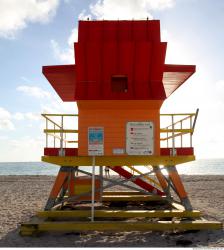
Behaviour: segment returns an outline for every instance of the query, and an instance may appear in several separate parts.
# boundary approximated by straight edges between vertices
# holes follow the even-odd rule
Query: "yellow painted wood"
[[[160,133],[170,133],[174,132],[174,133],[178,132],[183,133],[191,133],[194,131],[191,129],[160,129]]]
[[[96,166],[114,166],[147,165],[152,165],[156,166],[158,165],[171,166],[180,164],[195,160],[195,155],[190,155],[192,156],[96,156],[95,158],[95,162]],[[61,166],[92,166],[92,157],[90,156],[79,156],[75,157],[67,156],[42,156],[42,161],[50,163]]]
[[[64,231],[103,231],[107,230],[120,231],[149,231],[153,230],[157,231],[178,230],[215,230],[222,229],[222,223],[215,221],[203,221],[200,220],[196,221],[178,221],[174,222],[170,221],[146,222],[132,222],[106,221],[84,222],[49,222],[26,224],[26,233],[30,224],[31,228],[31,231],[34,231],[33,227],[35,224],[37,231],[41,232],[53,231],[57,232]],[[21,235],[23,232],[21,227],[21,229]]]
[[[68,129],[44,129],[44,133],[78,133],[78,130]]]
[[[195,113],[177,113],[173,114],[160,114],[160,116],[194,116],[197,114]]]
[[[162,218],[169,218],[176,217],[180,218],[187,217],[193,218],[201,216],[201,212],[196,210],[191,211],[165,210],[113,210],[95,210],[94,215],[94,217],[114,217],[129,218],[140,217],[157,218],[155,217]],[[90,217],[91,215],[91,211],[89,210],[74,210],[72,211],[41,211],[37,213],[37,216],[43,218],[60,218],[85,217]]]
[[[89,185],[75,185],[74,189],[75,195],[87,192],[90,192],[92,188],[91,184]]]
[[[116,195],[114,196],[119,195],[144,195],[144,193],[137,191],[105,191],[104,190],[103,195]]]
[[[103,195],[102,197],[102,201],[159,201],[164,200],[165,197],[163,197],[156,195],[116,195],[118,196],[112,195]]]
[[[169,139],[177,137],[183,135],[188,134],[188,132],[184,132],[186,133],[180,133],[172,135],[168,137],[160,138],[161,141],[169,140]]]
[[[74,116],[75,117],[79,115],[77,114],[40,114],[44,117],[49,116]]]
[[[158,187],[161,188],[160,184],[158,182],[146,175],[145,175],[141,178],[144,178],[148,180],[149,182],[154,184]],[[135,168],[131,166],[126,166],[135,172],[141,175],[144,174],[142,172]]]

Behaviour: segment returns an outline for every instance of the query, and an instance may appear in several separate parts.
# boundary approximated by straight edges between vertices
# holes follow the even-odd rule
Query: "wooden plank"
[[[191,211],[165,210],[95,210],[94,218],[95,217],[104,217],[102,218],[110,217],[114,217],[119,218],[117,217],[126,218],[143,217],[148,218],[173,218],[171,217],[185,218],[189,217],[192,218],[199,217],[201,216],[201,212],[196,210]],[[37,216],[43,218],[63,218],[82,217],[90,217],[91,215],[91,211],[89,210],[74,210],[72,211],[41,211],[37,213]]]
[[[102,200],[103,201],[159,201],[164,200],[166,199],[162,197],[157,195],[115,195],[103,195]]]
[[[195,160],[195,156],[193,155],[190,155],[186,156],[96,156],[95,158],[96,162],[96,166],[121,166],[136,165],[134,166],[141,165],[154,165],[154,166],[158,165],[171,166]],[[65,156],[42,156],[42,161],[54,164],[61,166],[92,166],[92,157],[88,156],[79,156],[75,157]]]
[[[138,191],[105,191],[104,190],[103,195],[116,195],[114,196],[119,195],[141,195],[145,194]]]
[[[29,226],[32,233],[35,230],[39,232],[43,232],[52,231],[56,232],[79,231],[103,231],[107,230],[114,231],[153,231],[153,230],[157,231],[178,230],[217,230],[222,229],[222,223],[215,221],[203,221],[197,220],[199,221],[179,221],[175,222],[169,221],[147,222],[129,222],[109,221],[81,222],[45,222],[38,224],[22,224],[21,231],[20,231],[22,236],[24,231],[24,227],[26,229],[25,233],[29,232]]]
[[[78,133],[78,130],[68,129],[44,129],[44,133]]]

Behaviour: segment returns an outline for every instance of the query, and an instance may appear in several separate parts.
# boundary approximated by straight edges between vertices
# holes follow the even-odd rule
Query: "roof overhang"
[[[166,93],[166,97],[168,97],[178,88],[196,71],[196,66],[194,65],[178,65],[166,64],[164,65],[163,82],[164,88]]]
[[[75,92],[76,70],[76,66],[74,65],[58,65],[54,66],[43,66],[42,71],[42,72],[50,83],[51,85],[63,101],[68,102],[76,101],[75,100]]]

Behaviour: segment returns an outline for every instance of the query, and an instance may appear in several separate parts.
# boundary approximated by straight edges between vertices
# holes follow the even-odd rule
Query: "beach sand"
[[[0,247],[176,247],[182,247],[185,241],[189,244],[188,247],[224,247],[224,230],[212,231],[208,230],[204,231],[180,233],[166,232],[101,232],[83,233],[79,234],[75,233],[67,233],[59,234],[47,233],[43,234],[38,237],[21,237],[19,234],[19,226],[21,222],[25,222],[38,211],[42,209],[47,199],[55,177],[51,176],[0,176],[0,202],[1,206],[0,211]],[[186,188],[194,208],[203,212],[204,218],[224,222],[224,176],[182,176]]]

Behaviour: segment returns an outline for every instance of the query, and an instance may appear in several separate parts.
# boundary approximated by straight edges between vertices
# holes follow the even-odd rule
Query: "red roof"
[[[79,21],[79,28],[78,41],[75,45],[75,53],[76,65],[46,66],[43,67],[43,73],[56,91],[63,101],[90,100],[164,100],[169,96],[195,72],[195,66],[191,65],[165,65],[165,58],[167,43],[160,42],[160,24],[158,20],[134,21]]]
[[[75,101],[75,96],[76,76],[76,69],[75,71],[76,66],[74,65],[59,65],[57,66],[44,66],[42,71],[45,76],[55,90],[62,100],[67,102],[71,101]]]
[[[166,97],[168,97],[179,87],[196,71],[196,66],[194,65],[179,65],[165,64],[163,75],[163,84],[165,89],[166,95]]]

